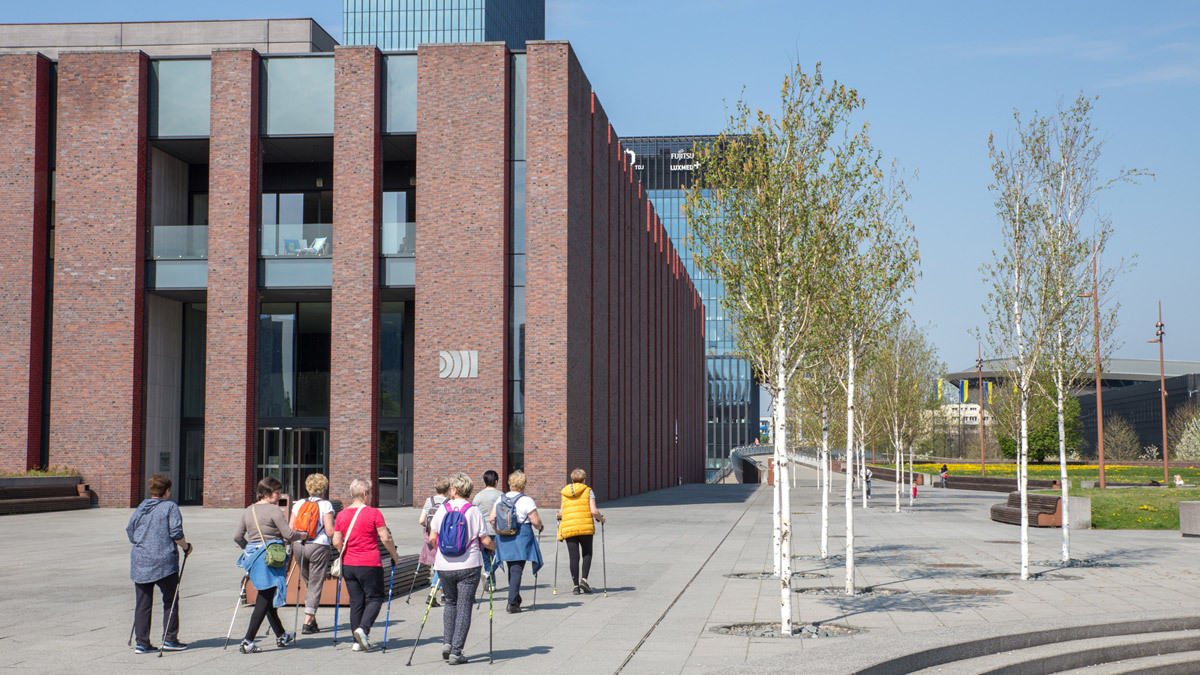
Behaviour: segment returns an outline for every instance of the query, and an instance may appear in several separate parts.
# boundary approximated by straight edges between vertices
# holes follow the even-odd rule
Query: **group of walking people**
[[[303,635],[321,632],[316,616],[325,580],[330,576],[339,578],[333,631],[336,640],[341,583],[345,582],[349,603],[349,625],[354,651],[371,651],[370,632],[385,602],[393,596],[391,582],[384,591],[383,554],[390,555],[393,568],[401,560],[381,511],[370,506],[371,483],[357,478],[349,486],[350,503],[338,512],[328,498],[329,481],[317,472],[304,480],[308,497],[288,507],[280,480],[265,476],[256,486],[256,501],[243,511],[233,538],[242,551],[237,563],[244,572],[241,594],[230,627],[230,634],[249,583],[256,594],[250,620],[238,650],[247,654],[263,651],[257,635],[266,620],[280,649],[295,643],[295,631],[286,631],[277,610],[285,605],[291,569],[306,583]],[[474,597],[481,581],[494,591],[498,564],[505,563],[508,577],[507,613],[522,612],[521,584],[527,566],[536,578],[543,564],[539,538],[545,527],[534,499],[525,493],[527,478],[520,470],[508,475],[508,492],[498,489],[499,474],[489,470],[483,474],[484,489],[476,493],[471,478],[462,472],[435,481],[435,495],[427,499],[417,521],[424,531],[417,570],[426,565],[432,569],[426,619],[430,608],[444,605],[442,658],[452,665],[468,662],[462,651],[470,629]],[[178,586],[192,546],[184,538],[180,509],[169,499],[171,480],[158,474],[149,480],[149,497],[135,511],[126,530],[131,544],[131,577],[135,584],[135,619],[131,637],[137,653],[186,650],[187,645],[178,640]],[[605,523],[582,469],[574,469],[561,493],[557,539],[567,547],[574,594],[592,594],[589,580],[596,521]],[[152,647],[149,635],[153,590],[157,584],[163,596],[164,630],[160,648]],[[183,568],[179,564],[179,549],[184,551]]]

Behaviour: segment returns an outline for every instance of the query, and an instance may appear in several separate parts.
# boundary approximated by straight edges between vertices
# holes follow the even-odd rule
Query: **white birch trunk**
[[[1055,371],[1056,387],[1056,398],[1060,470],[1062,510],[1062,541],[1061,562],[1065,564],[1070,561],[1069,491],[1070,485],[1066,461],[1065,432],[1065,407],[1063,386],[1064,386],[1062,369],[1060,365]],[[1060,348],[1062,343],[1062,334],[1060,330],[1058,337]]]
[[[901,513],[901,492],[903,485],[902,473],[903,455],[903,450],[901,446],[901,437],[898,425],[895,425],[893,432],[894,448],[895,470],[895,512]]]
[[[855,595],[854,575],[853,508],[854,445],[854,380],[855,368],[853,344],[852,338],[848,343],[847,420],[846,459],[847,463],[846,472],[845,517],[845,569],[846,573],[845,584],[845,593],[851,596]]]
[[[772,397],[772,456],[775,471],[774,484],[772,489],[773,499],[773,526],[772,543],[773,565],[772,571],[777,579],[781,573],[780,564],[780,546],[782,522],[781,517],[781,498],[782,492],[779,477],[779,439],[776,435],[778,428],[778,414],[783,402],[784,395],[781,391]]]
[[[909,481],[909,491],[910,507],[914,506],[915,498],[914,492],[915,486],[915,478],[913,465],[915,449],[911,446],[909,448],[909,465],[908,469]]]
[[[829,554],[828,540],[829,536],[829,501],[831,473],[830,468],[829,428],[828,423],[828,406],[823,406],[822,411],[822,437],[821,464],[820,471],[823,476],[821,491],[821,538],[820,549],[822,559],[827,558]]]
[[[1026,392],[1022,390],[1020,405],[1020,435],[1018,476],[1021,507],[1020,532],[1020,578],[1027,581],[1029,577],[1028,522],[1028,500],[1027,477],[1028,451],[1028,429],[1027,410],[1028,396]]]
[[[781,523],[779,533],[779,549],[778,556],[780,589],[781,635],[790,636],[792,631],[791,612],[791,593],[790,583],[792,571],[791,558],[790,498],[789,477],[790,470],[786,432],[786,405],[787,377],[783,363],[782,354],[779,354],[777,377],[781,393],[774,408],[774,445],[777,457],[776,464],[776,484],[779,489]]]

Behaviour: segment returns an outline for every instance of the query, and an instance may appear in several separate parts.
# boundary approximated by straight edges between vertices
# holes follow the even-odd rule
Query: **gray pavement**
[[[986,508],[1004,495],[950,490],[923,490],[915,506],[895,514],[889,484],[877,480],[870,510],[856,509],[857,585],[902,591],[891,595],[793,595],[795,615],[800,622],[835,623],[860,630],[855,636],[812,639],[747,638],[716,634],[709,629],[720,624],[778,620],[778,582],[726,578],[733,572],[760,572],[770,567],[771,493],[767,487],[728,485],[678,487],[604,504],[609,597],[602,597],[601,542],[590,578],[598,592],[590,596],[571,596],[565,549],[561,552],[557,595],[553,594],[555,543],[548,534],[541,542],[547,564],[539,576],[538,609],[510,616],[498,598],[494,624],[495,664],[489,667],[487,606],[477,610],[465,653],[472,659],[464,668],[503,672],[674,673],[706,670],[841,673],[922,648],[1026,630],[1143,618],[1192,615],[1200,597],[1196,550],[1200,541],[1182,539],[1177,532],[1073,531],[1073,554],[1114,566],[1055,571],[1060,578],[1027,582],[978,578],[981,573],[1016,572],[1018,528],[989,521]],[[377,648],[383,634],[383,614],[372,634],[377,649],[369,654],[351,653],[348,641],[333,648],[330,631],[301,637],[296,647],[280,650],[269,640],[260,655],[221,650],[241,578],[232,537],[237,511],[184,507],[185,531],[196,547],[182,584],[181,636],[192,648],[161,658],[135,655],[127,646],[133,601],[124,528],[130,510],[111,509],[0,517],[0,583],[6,592],[0,603],[0,668],[41,672],[109,672],[151,669],[209,671],[271,666],[281,671],[351,667],[366,672],[402,668],[417,633],[423,606],[393,601],[387,654]],[[814,473],[803,469],[793,499],[796,556],[819,554],[820,520]],[[843,563],[797,558],[794,570],[810,575],[793,583],[798,588],[843,587]],[[440,669],[441,611],[434,609],[418,647],[411,672]],[[402,551],[415,551],[420,536],[412,509],[384,509]],[[1031,530],[1031,561],[1057,559],[1059,530]],[[841,503],[832,507],[831,553],[840,553],[845,541]],[[991,589],[1002,594],[962,596],[938,593],[951,590]],[[321,608],[318,618],[324,628],[333,627],[332,609]],[[244,632],[250,612],[241,610],[234,633]],[[161,618],[157,612],[152,633],[157,644]],[[534,598],[527,575],[526,604]],[[291,607],[281,614],[290,629]]]

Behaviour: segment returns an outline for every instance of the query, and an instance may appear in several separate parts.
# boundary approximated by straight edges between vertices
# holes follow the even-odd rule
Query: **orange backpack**
[[[306,500],[300,507],[297,513],[295,530],[307,531],[309,540],[315,539],[320,523],[320,513],[319,502]]]

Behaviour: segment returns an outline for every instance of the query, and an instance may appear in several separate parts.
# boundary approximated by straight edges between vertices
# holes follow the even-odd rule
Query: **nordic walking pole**
[[[494,594],[495,586],[494,581],[489,588],[489,664],[494,663],[493,650],[493,636]],[[496,558],[494,556],[492,568],[494,574]]]
[[[300,590],[302,573],[297,578],[297,584],[294,621],[293,636],[299,637],[298,620],[300,604]],[[298,566],[302,552],[303,542],[298,542],[294,544],[296,550],[295,557]]]
[[[440,577],[438,581],[434,586],[431,592],[429,600],[427,604],[427,608],[422,620],[417,637],[414,641],[406,666],[411,666],[411,662],[430,611],[433,601],[436,596],[436,592],[440,583]]]
[[[390,609],[394,584],[394,577],[396,561],[392,560],[391,570],[389,584],[387,610],[385,618],[385,626],[384,639],[382,647],[383,653],[386,653],[387,643],[387,634],[390,621]]]
[[[558,562],[558,557],[559,545],[561,542],[561,537],[559,536],[561,532],[561,523],[559,523],[556,533],[556,545],[554,578],[553,595],[557,596],[557,584]]]
[[[161,658],[163,654],[165,639],[170,624],[171,618],[175,613],[179,596],[179,592],[189,553],[185,551],[183,563],[180,568],[179,575],[171,607],[168,613],[164,616],[163,629],[163,635],[160,641],[160,645],[158,657]],[[191,549],[189,543],[189,552]]]
[[[132,646],[132,643],[135,630],[136,622],[136,606],[135,608],[135,616],[134,620],[135,624],[131,625],[131,630],[129,639],[127,642],[127,646]]]
[[[227,649],[228,643],[231,636],[233,627],[236,621],[236,616],[242,602],[242,596],[245,591],[245,587],[248,580],[248,576],[245,576],[242,581],[242,585],[235,606],[235,611],[232,618],[223,649]]]
[[[417,565],[412,581],[410,585],[410,589],[406,598],[406,604],[410,604],[411,596],[415,587],[416,582],[418,577],[421,564],[419,560]]]
[[[340,608],[340,591],[342,579],[339,575],[336,585],[335,602],[335,619],[333,637],[333,643],[336,649],[337,641],[338,615]]]
[[[603,597],[607,598],[607,585],[606,562],[606,548],[605,544],[604,527],[605,523],[601,519],[602,545],[602,566],[604,589]]]

